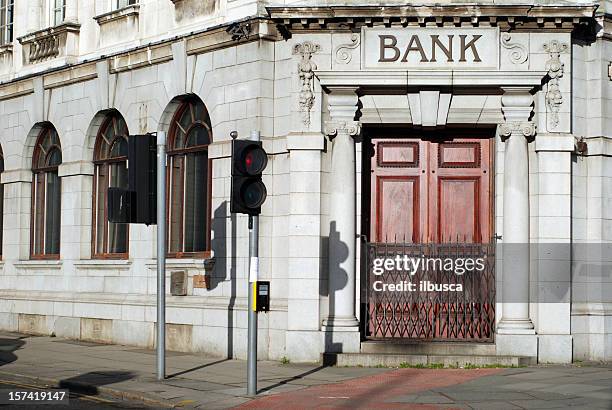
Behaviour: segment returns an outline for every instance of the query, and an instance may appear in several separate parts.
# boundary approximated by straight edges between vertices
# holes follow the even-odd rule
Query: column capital
[[[328,137],[333,138],[339,134],[345,134],[349,136],[354,137],[360,134],[361,128],[361,124],[357,121],[345,121],[339,120],[337,121],[331,120],[326,122],[325,127],[325,133]]]
[[[524,137],[529,138],[534,137],[536,132],[536,128],[535,124],[531,121],[526,121],[522,122],[518,121],[512,122],[507,122],[500,124],[499,128],[499,132],[500,136],[506,138],[512,136],[510,135],[521,133]]]
[[[530,120],[533,110],[534,99],[531,91],[533,87],[529,86],[515,86],[511,87],[501,87],[504,92],[501,98],[502,111],[504,116],[505,122],[500,125],[499,132],[502,137],[509,137],[514,134],[521,134],[525,137],[529,138],[535,136],[536,128],[535,124]]]
[[[359,97],[357,93],[359,87],[350,86],[345,87],[328,87],[328,108],[330,119],[325,124],[325,134],[333,138],[339,134],[346,134],[350,136],[357,136],[360,132],[361,126],[359,122],[355,120],[359,107]]]

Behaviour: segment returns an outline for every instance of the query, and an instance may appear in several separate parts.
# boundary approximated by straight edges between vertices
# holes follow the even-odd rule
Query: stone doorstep
[[[391,367],[399,367],[406,364],[409,366],[424,366],[438,364],[444,365],[444,367],[451,367],[471,365],[480,366],[494,365],[507,366],[526,366],[536,364],[536,358],[523,356],[472,355],[442,354],[406,354],[384,353],[323,353],[323,363],[340,367],[347,366],[353,366],[374,367],[378,366]]]
[[[462,355],[492,356],[496,355],[496,346],[492,343],[474,343],[452,342],[400,342],[378,341],[366,341],[361,343],[361,353],[380,353],[403,354],[447,355]]]
[[[177,403],[158,397],[152,397],[152,395],[143,392],[114,388],[81,382],[65,381],[60,379],[43,377],[10,372],[0,371],[0,376],[14,377],[31,381],[35,384],[45,384],[57,388],[67,389],[76,393],[84,392],[83,395],[88,395],[88,392],[95,391],[120,399],[127,400],[132,400],[139,401],[146,405],[165,408],[173,408],[177,406]]]

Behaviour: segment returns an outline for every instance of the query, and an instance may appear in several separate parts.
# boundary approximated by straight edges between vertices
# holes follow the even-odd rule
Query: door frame
[[[489,200],[491,211],[489,215],[491,231],[491,241],[496,241],[496,182],[497,172],[496,165],[497,125],[486,125],[482,126],[450,125],[428,129],[410,124],[363,124],[360,138],[361,146],[361,190],[360,215],[360,228],[361,248],[358,266],[360,271],[359,280],[360,319],[359,324],[362,342],[366,340],[368,322],[363,318],[367,318],[368,302],[366,295],[367,277],[367,260],[363,251],[365,242],[369,242],[371,235],[371,161],[372,153],[370,141],[374,138],[396,138],[401,141],[411,138],[421,138],[427,140],[441,139],[450,140],[454,138],[466,138],[473,137],[490,139],[491,144],[489,152],[490,169],[489,176]],[[424,133],[428,134],[427,138],[423,138]]]

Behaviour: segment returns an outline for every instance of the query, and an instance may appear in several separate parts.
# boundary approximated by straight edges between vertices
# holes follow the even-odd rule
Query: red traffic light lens
[[[245,169],[248,174],[253,175],[259,174],[266,168],[267,164],[267,155],[264,150],[260,147],[254,147],[246,152],[244,157],[244,161]]]

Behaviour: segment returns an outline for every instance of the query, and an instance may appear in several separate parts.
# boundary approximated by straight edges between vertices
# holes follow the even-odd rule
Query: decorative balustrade
[[[80,25],[75,23],[67,22],[60,25],[31,33],[17,39],[23,45],[24,64],[33,64],[59,57],[77,56],[78,52],[78,37],[80,29]]]

